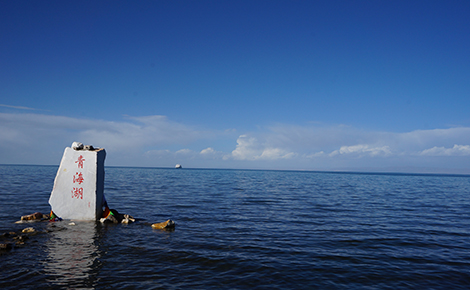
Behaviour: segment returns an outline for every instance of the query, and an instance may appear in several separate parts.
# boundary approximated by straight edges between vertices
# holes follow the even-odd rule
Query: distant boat
[[[175,168],[177,169],[181,169],[183,167],[179,164],[176,164]]]

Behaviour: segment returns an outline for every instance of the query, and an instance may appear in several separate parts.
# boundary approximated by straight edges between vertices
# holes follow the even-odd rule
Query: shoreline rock
[[[174,229],[176,225],[175,222],[169,219],[170,220],[168,220],[164,222],[159,223],[155,223],[151,225],[153,229]]]

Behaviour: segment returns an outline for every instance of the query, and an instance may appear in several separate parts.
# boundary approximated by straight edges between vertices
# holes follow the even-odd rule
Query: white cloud
[[[296,155],[298,155],[293,152],[289,152],[285,150],[278,148],[266,148],[258,158],[261,159],[273,160],[280,159],[290,159],[296,156]]]
[[[304,154],[303,156],[306,158],[313,158],[322,157],[326,156],[325,152],[321,151],[319,152],[318,152],[310,154]]]
[[[233,151],[231,156],[235,159],[240,160],[265,160],[288,159],[293,158],[296,154],[280,148],[276,148],[259,143],[256,138],[245,135],[240,135],[237,141],[237,148]]]
[[[417,130],[410,132],[390,134],[389,133],[388,140],[394,147],[401,148],[407,152],[420,151],[427,148],[436,147],[448,147],[454,144],[470,144],[470,127],[457,127],[455,128],[424,130]]]
[[[39,110],[37,109],[28,107],[20,106],[14,106],[10,105],[0,104],[1,107],[14,108],[14,109],[27,110]]]
[[[459,145],[455,144],[452,148],[439,147],[435,147],[428,149],[426,149],[420,152],[419,155],[428,156],[470,156],[470,145]]]
[[[204,149],[199,152],[199,156],[204,159],[204,162],[207,162],[209,160],[227,160],[230,158],[228,154],[224,152],[215,150],[215,149],[211,147],[207,147],[209,148]]]
[[[38,114],[12,114],[0,113],[0,163],[55,164],[59,162],[63,149],[74,141],[106,148],[110,165],[155,166],[173,166],[177,163],[195,167],[252,168],[259,168],[263,166],[273,166],[277,168],[324,169],[353,167],[396,166],[424,166],[469,168],[470,145],[453,145],[456,144],[470,144],[470,128],[466,127],[415,131],[402,133],[366,131],[348,126],[298,126],[278,125],[235,136],[234,130],[224,131],[201,129],[172,121],[164,116],[127,117],[120,121],[84,119]],[[430,156],[441,156],[445,157],[460,156],[464,158],[427,158]],[[222,151],[216,151],[217,147],[224,147]]]
[[[187,155],[195,153],[191,150],[189,149],[182,149],[177,151],[176,150],[176,154],[182,154]]]
[[[213,148],[209,147],[208,148],[201,150],[200,154],[203,155],[207,155],[216,153],[215,152],[215,150]]]
[[[232,156],[234,159],[243,160],[255,160],[256,158],[260,153],[259,145],[258,144],[256,138],[250,137],[246,135],[240,135],[238,139],[237,140],[237,144],[236,149],[232,151]]]
[[[60,116],[56,116],[37,114],[8,114],[0,113],[0,141],[9,141],[20,142],[23,140],[27,142],[33,142],[62,139],[69,141],[72,140],[79,140],[83,143],[89,143],[101,147],[105,147],[115,149],[129,149],[160,144],[184,144],[202,138],[206,138],[209,134],[181,124],[169,121],[163,116],[127,117],[132,122],[117,122],[101,120],[82,119]]]
[[[364,153],[372,157],[379,156],[390,156],[392,153],[389,146],[374,147],[370,147],[369,145],[358,144],[360,145],[348,146],[343,146],[338,150],[336,150],[329,154],[332,157],[337,155],[350,154],[354,154],[359,156],[363,156]]]
[[[35,164],[39,163],[54,164],[61,155],[65,146],[69,146],[73,141],[77,141],[106,149],[108,153],[107,159],[120,155],[116,162],[123,162],[136,165],[147,162],[144,158],[147,151],[166,149],[165,146],[181,146],[190,144],[195,141],[212,138],[216,133],[197,129],[183,124],[170,121],[164,116],[127,117],[125,121],[113,121],[85,119],[39,114],[14,114],[0,113],[0,146],[3,150],[0,154],[0,163],[26,163]]]
[[[153,115],[149,116],[142,116],[138,117],[126,116],[127,117],[130,119],[132,119],[138,121],[142,123],[149,124],[153,123],[154,124],[158,124],[162,122],[164,122],[168,120],[166,116],[162,115]]]
[[[150,157],[153,156],[164,156],[169,154],[172,152],[169,150],[149,150],[144,153],[145,155]]]

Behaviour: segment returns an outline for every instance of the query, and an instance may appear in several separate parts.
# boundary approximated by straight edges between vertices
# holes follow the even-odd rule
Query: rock
[[[33,227],[29,227],[24,229],[23,228],[22,233],[30,233],[35,232],[35,229]]]
[[[84,147],[83,143],[77,142],[73,142],[71,147],[73,148],[71,149],[78,150],[82,150]]]
[[[0,243],[0,250],[11,250],[13,248],[13,244],[11,243]]]
[[[43,215],[43,214],[39,212],[35,212],[35,213],[29,215],[21,216],[21,221],[25,221],[38,220],[47,219],[48,217],[47,215]]]
[[[168,229],[175,228],[175,222],[171,220],[167,220],[167,221],[159,223],[156,223],[151,225],[153,229]]]
[[[135,219],[131,216],[127,214],[124,214],[123,218],[121,222],[121,223],[126,224],[130,223],[135,222]]]
[[[110,209],[110,213],[107,217],[103,218],[100,219],[100,222],[105,223],[120,223],[127,224],[133,222],[135,222],[135,219],[131,216],[127,214],[120,214],[117,210],[113,209]]]
[[[4,238],[9,238],[13,237],[17,235],[15,232],[8,232],[3,233],[1,237]]]
[[[100,221],[102,223],[117,223],[115,224],[119,223],[115,216],[110,214],[111,215],[109,215],[105,218],[101,218]]]
[[[25,235],[19,235],[13,238],[13,239],[17,240],[17,243],[24,243],[24,241],[29,239],[29,237]]]
[[[84,145],[83,150],[85,150],[92,151],[96,149],[91,145]]]
[[[92,151],[96,149],[91,145],[84,145],[83,143],[77,142],[73,142],[71,148],[77,151],[83,150],[88,151]],[[97,151],[100,148],[96,148]]]

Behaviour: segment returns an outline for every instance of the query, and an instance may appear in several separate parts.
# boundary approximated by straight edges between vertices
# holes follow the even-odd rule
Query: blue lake
[[[33,226],[39,231],[23,244],[8,251],[0,251],[0,289],[385,289],[470,289],[470,176],[342,173],[283,171],[131,168],[106,167],[105,194],[110,207],[138,218],[137,223],[120,225],[76,221],[72,226],[69,221],[14,224],[21,216],[38,211],[47,214],[50,210],[48,201],[58,166],[21,166],[1,165],[0,170],[0,234]],[[153,230],[150,224],[171,219],[177,223],[174,231]]]

